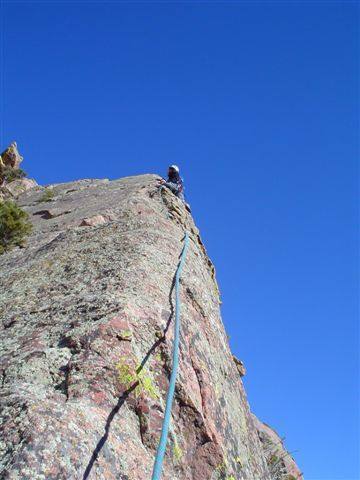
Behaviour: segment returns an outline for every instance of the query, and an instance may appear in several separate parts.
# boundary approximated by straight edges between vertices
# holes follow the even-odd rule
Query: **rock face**
[[[239,371],[231,353],[219,312],[219,294],[213,266],[207,255],[191,216],[180,201],[167,190],[157,191],[155,175],[143,175],[110,182],[106,180],[86,180],[52,186],[52,197],[44,202],[44,188],[37,187],[20,195],[17,203],[31,215],[34,228],[25,248],[16,248],[0,257],[1,365],[2,372],[1,401],[0,479],[90,479],[145,480],[150,478],[162,421],[171,365],[174,303],[172,287],[185,229],[190,233],[190,245],[181,280],[182,315],[180,359],[180,368],[172,414],[172,421],[162,479],[170,480],[273,480],[259,431],[250,412]]]

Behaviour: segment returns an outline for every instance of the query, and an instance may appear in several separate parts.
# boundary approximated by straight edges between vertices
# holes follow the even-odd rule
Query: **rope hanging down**
[[[155,459],[152,476],[152,480],[160,480],[161,478],[162,464],[165,453],[171,414],[171,412],[175,388],[179,359],[180,322],[180,306],[179,283],[181,272],[184,264],[189,243],[189,237],[187,231],[185,235],[184,245],[175,277],[175,314],[174,337],[172,357],[172,369],[166,401],[166,405],[160,440],[159,443]]]

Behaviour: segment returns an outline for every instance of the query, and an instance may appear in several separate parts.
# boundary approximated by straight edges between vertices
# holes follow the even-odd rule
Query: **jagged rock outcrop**
[[[240,360],[234,355],[233,356],[233,360],[236,366],[240,376],[242,377],[246,375],[246,369],[244,363]]]
[[[3,152],[1,154],[0,167],[8,167],[14,169],[19,169],[20,165],[23,160],[23,158],[18,151],[17,144],[16,142],[12,142],[8,148]]]
[[[45,189],[38,187],[20,195],[17,203],[31,215],[34,227],[24,249],[16,248],[0,257],[1,369],[2,373],[1,402],[0,479],[96,479],[145,480],[150,478],[162,420],[171,363],[174,276],[185,230],[190,234],[190,246],[181,281],[182,321],[180,368],[172,414],[172,422],[162,479],[167,480],[273,480],[258,430],[251,415],[239,372],[230,350],[219,312],[219,294],[213,266],[207,255],[191,216],[180,201],[167,190],[157,191],[155,174],[114,180],[87,180],[51,186],[51,195],[44,195]]]
[[[20,194],[37,186],[37,182],[35,180],[27,178],[23,178],[26,174],[20,169],[20,165],[23,159],[18,150],[16,142],[13,142],[0,156],[0,200],[17,197]]]

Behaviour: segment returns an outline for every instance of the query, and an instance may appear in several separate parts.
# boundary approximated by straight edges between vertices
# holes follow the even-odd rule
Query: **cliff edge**
[[[192,217],[181,202],[166,189],[161,194],[156,187],[156,175],[144,175],[116,180],[84,180],[45,187],[35,186],[17,197],[17,202],[30,216],[34,228],[25,245],[0,256],[1,368],[2,373],[1,402],[0,479],[91,479],[144,480],[150,478],[162,421],[171,365],[173,313],[173,283],[185,229],[190,233],[190,245],[181,280],[182,297],[180,367],[172,415],[172,421],[162,479],[167,480],[292,480],[302,478],[298,469],[292,472],[285,468],[275,477],[261,434],[261,423],[251,415],[238,368],[231,353],[219,311],[219,295],[214,268],[207,255]]]

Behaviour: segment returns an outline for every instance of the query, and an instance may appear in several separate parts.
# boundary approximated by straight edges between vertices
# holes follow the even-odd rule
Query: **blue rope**
[[[172,369],[166,401],[166,405],[160,440],[157,451],[152,476],[152,480],[160,480],[161,478],[162,464],[165,453],[173,400],[174,395],[179,359],[180,320],[180,309],[179,286],[180,275],[184,264],[189,243],[189,237],[187,231],[185,235],[184,245],[175,277],[175,314],[174,337],[172,359]]]

